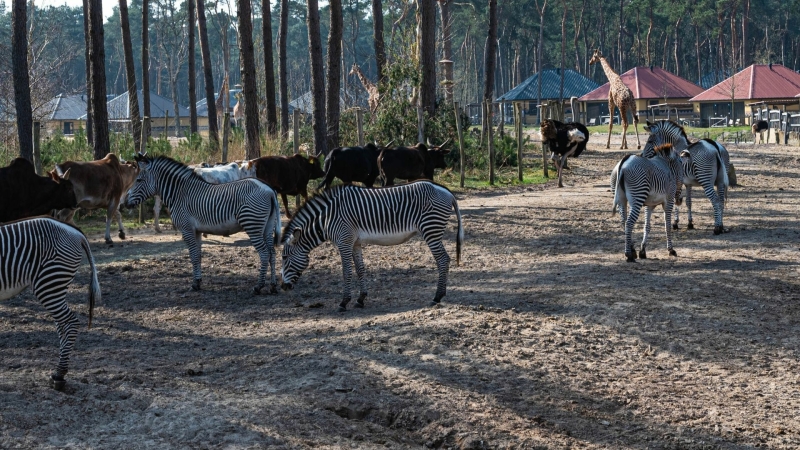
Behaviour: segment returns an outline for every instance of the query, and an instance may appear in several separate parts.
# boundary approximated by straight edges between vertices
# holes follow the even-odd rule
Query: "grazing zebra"
[[[652,149],[653,156],[649,158],[633,155],[626,155],[615,168],[616,179],[612,178],[612,190],[614,194],[614,210],[618,209],[625,232],[625,254],[628,262],[635,262],[636,256],[632,241],[632,230],[638,218],[642,206],[646,206],[644,231],[639,258],[646,259],[646,246],[650,228],[651,213],[656,206],[661,205],[665,213],[665,227],[667,238],[667,248],[671,256],[678,256],[673,248],[670,221],[673,204],[680,201],[682,166],[678,152],[669,143]],[[626,216],[628,202],[630,205],[630,214]]]
[[[92,321],[94,303],[102,298],[94,260],[87,240],[81,231],[70,225],[45,217],[40,217],[0,225],[0,301],[12,298],[30,286],[34,294],[56,321],[60,347],[59,363],[50,378],[51,385],[60,391],[65,385],[64,375],[68,372],[69,360],[77,334],[78,319],[65,300],[68,285],[72,282],[85,253],[92,272],[89,290],[89,328]]]
[[[445,295],[450,258],[445,250],[442,239],[452,209],[454,208],[458,223],[456,242],[456,258],[459,265],[463,235],[461,215],[455,198],[449,190],[429,181],[418,181],[402,185],[375,189],[346,185],[329,189],[309,200],[295,215],[284,230],[283,242],[282,267],[283,289],[291,289],[309,263],[309,252],[327,240],[331,240],[340,253],[344,279],[343,298],[338,311],[344,311],[351,298],[352,261],[355,265],[360,291],[355,307],[363,307],[367,294],[364,281],[365,271],[361,247],[366,244],[395,245],[403,243],[419,233],[427,243],[436,261],[439,274],[437,290],[432,304],[437,304]]]
[[[715,219],[714,234],[718,235],[724,232],[723,221],[724,207],[727,195],[727,190],[730,184],[728,174],[731,169],[730,158],[727,149],[715,141],[708,139],[702,139],[695,143],[689,144],[688,137],[681,126],[671,121],[658,121],[654,124],[648,124],[647,130],[652,133],[647,142],[656,146],[669,143],[680,150],[684,168],[683,183],[686,187],[686,203],[688,219],[687,229],[694,229],[691,208],[691,187],[696,186],[702,187],[706,196],[713,206]],[[676,204],[673,228],[678,230],[679,216],[679,211]],[[647,156],[653,147],[648,145],[643,151],[643,156]]]
[[[270,293],[277,293],[275,270],[275,246],[280,236],[280,214],[276,194],[269,186],[254,178],[249,178],[218,185],[208,183],[189,167],[165,156],[153,158],[138,154],[136,158],[140,168],[139,176],[127,195],[127,206],[132,207],[157,194],[169,205],[172,222],[187,244],[193,268],[192,290],[199,290],[201,286],[201,233],[228,235],[244,230],[259,254],[261,262],[258,283],[253,290],[257,295],[266,284],[265,279],[267,265],[271,266]]]

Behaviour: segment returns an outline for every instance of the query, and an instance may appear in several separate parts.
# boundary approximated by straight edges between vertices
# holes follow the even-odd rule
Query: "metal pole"
[[[223,116],[223,131],[222,154],[222,162],[227,163],[230,127],[230,113],[226,111]]]
[[[36,175],[42,176],[41,146],[40,148],[40,130],[41,126],[40,122],[33,122],[33,159]]]
[[[516,125],[517,144],[518,160],[518,178],[520,182],[523,182],[523,131],[522,117],[521,110],[522,112],[521,104],[518,102],[513,103],[515,125]]]
[[[357,123],[358,141],[358,145],[362,147],[365,145],[364,139],[363,126],[363,110],[360,108],[356,108]]]
[[[494,185],[495,177],[495,152],[493,138],[493,126],[492,113],[491,102],[487,100],[484,105],[486,112],[487,121],[488,127],[488,143],[490,171],[489,176],[489,181],[490,185]]]
[[[460,173],[460,187],[464,188],[465,178],[465,160],[463,140],[463,136],[461,124],[461,117],[459,107],[459,102],[454,102],[454,110],[456,118],[456,125],[458,137],[459,145]]]

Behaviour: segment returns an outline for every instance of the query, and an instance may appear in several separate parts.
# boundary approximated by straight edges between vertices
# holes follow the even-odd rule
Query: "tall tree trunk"
[[[566,0],[562,0],[562,10],[561,33],[561,47],[560,92],[560,100],[559,111],[563,112],[564,89],[565,77],[566,40],[566,22],[568,10]],[[561,120],[563,121],[565,115],[561,114]]]
[[[679,59],[680,57],[679,53],[681,45],[681,38],[683,30],[680,27],[683,17],[683,16],[678,18],[675,26],[674,47],[674,52],[675,68],[674,73],[679,76],[682,76],[680,61]]]
[[[484,65],[485,69],[484,76],[484,82],[483,101],[492,101],[493,97],[497,47],[497,29],[498,25],[497,10],[497,0],[489,0],[488,6],[489,20],[489,25],[485,51],[484,56]]]
[[[198,132],[198,120],[196,102],[197,104],[196,79],[195,44],[195,31],[194,26],[196,22],[196,8],[193,0],[186,0],[187,14],[187,34],[188,68],[188,91],[190,119],[190,133],[194,134]]]
[[[422,75],[421,79],[420,96],[421,105],[424,111],[433,117],[436,107],[436,53],[435,49],[436,39],[435,31],[436,25],[436,8],[433,0],[421,1],[419,5],[420,11],[420,33],[419,37],[420,63]]]
[[[90,46],[89,35],[88,0],[83,0],[83,15],[84,37],[85,49],[84,47],[85,65],[85,79],[86,85],[85,89],[87,118],[86,125],[86,132],[87,142],[91,147],[93,144],[93,126],[94,122],[92,112],[92,107],[90,83],[90,79],[91,65],[89,55],[89,50]]]
[[[152,120],[150,94],[150,71],[149,42],[149,0],[142,0],[142,73],[143,109],[143,116],[148,117]],[[146,125],[145,135],[148,139],[152,131],[149,121]]]
[[[254,47],[252,33],[251,4],[250,0],[238,0],[237,14],[239,34],[240,68],[243,88],[242,92],[244,101],[245,139],[246,159],[258,159],[261,155],[261,148],[259,128],[259,118]]]
[[[129,110],[135,151],[141,151],[141,123],[139,107],[135,69],[130,29],[127,0],[119,0],[119,11],[125,63]]]
[[[311,70],[312,109],[313,109],[312,120],[314,134],[315,154],[327,154],[327,132],[325,108],[325,91],[324,86],[322,52],[320,30],[320,21],[318,5],[318,0],[307,0],[307,22]]]
[[[653,9],[652,0],[648,2],[649,25],[646,37],[646,66],[653,66],[652,55],[650,46],[651,40],[651,36],[653,28],[654,23],[653,18]]]
[[[178,103],[178,78],[180,71],[178,67],[173,72],[173,68],[170,68],[170,74],[169,79],[174,115],[173,119],[174,123],[174,136],[179,139],[184,134],[182,133],[181,124],[180,107]],[[165,130],[165,135],[167,134]]]
[[[694,24],[695,37],[696,39],[695,46],[696,52],[697,74],[697,84],[700,85],[702,81],[702,71],[700,49],[700,41],[699,28],[697,24]]]
[[[275,136],[277,132],[277,115],[273,48],[272,28],[271,9],[270,0],[262,0],[262,35],[264,50],[265,76],[265,84],[267,132],[268,136]]]
[[[372,0],[373,35],[374,39],[374,47],[376,62],[378,84],[383,79],[383,71],[385,67],[386,63],[385,45],[384,43],[382,0]]]
[[[90,48],[89,52],[90,66],[90,84],[89,88],[92,92],[92,112],[94,120],[93,133],[94,159],[102,159],[109,151],[109,140],[108,117],[106,97],[106,85],[104,39],[102,0],[88,0],[89,32]]]
[[[743,0],[742,32],[741,43],[742,52],[741,57],[741,61],[742,67],[747,67],[751,65],[751,57],[748,44],[748,37],[750,16],[750,0]]]
[[[327,64],[326,108],[327,138],[327,148],[332,149],[338,147],[339,137],[340,107],[340,95],[342,46],[343,18],[341,0],[329,0],[330,14],[330,25],[328,41]]]
[[[12,19],[12,56],[14,95],[18,138],[21,157],[33,162],[33,123],[28,62],[27,11],[26,0],[13,0]]]
[[[438,0],[440,9],[441,27],[442,59],[452,61],[452,23],[450,15],[449,4],[450,0]],[[444,64],[444,71],[443,75],[445,80],[449,83],[453,83],[453,63]],[[444,87],[445,100],[448,105],[452,104],[453,100],[453,91],[452,84],[449,84]]]
[[[544,1],[540,9],[539,7],[538,0],[536,0],[536,9],[540,16],[540,25],[538,45],[537,56],[537,71],[538,75],[537,100],[537,104],[541,106],[542,86],[542,69],[541,71],[542,64],[543,30],[544,21],[547,3],[548,0],[544,0]],[[543,112],[541,108],[539,108],[538,121],[541,123]]]
[[[217,117],[216,102],[214,94],[214,88],[212,64],[210,53],[204,0],[196,0],[196,9],[198,26],[198,30],[204,76],[205,91],[208,114],[208,125],[210,142],[212,146],[212,152],[219,148],[219,141]]]
[[[582,73],[581,66],[581,62],[579,54],[579,39],[582,27],[583,17],[584,12],[586,4],[586,0],[583,0],[580,12],[576,20],[574,10],[573,11],[573,21],[575,29],[573,40],[573,44],[574,48],[576,65],[575,70]]]
[[[289,12],[289,0],[280,0],[281,2],[278,43],[279,61],[279,83],[280,97],[281,119],[281,135],[282,139],[288,139],[289,121],[289,110],[287,68],[287,40]]]

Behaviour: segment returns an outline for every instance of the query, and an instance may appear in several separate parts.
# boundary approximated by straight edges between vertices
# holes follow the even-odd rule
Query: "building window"
[[[64,122],[63,130],[63,134],[66,135],[73,135],[74,133],[73,122]]]

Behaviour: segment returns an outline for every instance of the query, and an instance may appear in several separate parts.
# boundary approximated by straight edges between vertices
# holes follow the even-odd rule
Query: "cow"
[[[139,171],[137,163],[121,161],[115,154],[108,153],[104,159],[88,162],[69,161],[56,165],[51,174],[61,175],[69,171],[71,180],[73,184],[77,203],[77,207],[62,209],[56,216],[61,220],[74,225],[73,217],[78,208],[90,209],[107,208],[105,240],[106,244],[113,245],[110,235],[110,226],[112,218],[115,214],[119,227],[119,237],[125,240],[125,233],[119,206],[123,204],[124,196],[134,183]]]
[[[764,144],[764,139],[763,132],[769,130],[769,123],[765,120],[757,120],[751,125],[751,129],[754,139],[754,148],[758,140],[759,136],[761,141]]]
[[[449,139],[439,146],[432,146],[419,143],[411,147],[399,147],[383,150],[378,159],[379,170],[385,186],[394,185],[394,178],[409,180],[426,179],[433,180],[434,169],[438,168],[443,169],[447,167],[444,157],[450,151],[442,149],[451,141]]]
[[[287,195],[301,195],[305,202],[308,198],[307,186],[310,179],[317,179],[325,176],[318,158],[313,156],[308,158],[296,154],[290,157],[284,156],[267,156],[252,160],[244,166],[248,169],[254,170],[256,177],[270,186],[281,196],[287,216],[291,219],[292,215],[288,206]]]
[[[72,174],[69,170],[61,174],[51,174],[47,177],[38,176],[32,163],[25,158],[16,158],[8,167],[0,168],[0,223],[41,215],[48,214],[54,209],[71,208],[77,205],[73,184],[70,180]]]
[[[371,142],[363,147],[341,147],[331,150],[326,157],[324,165],[324,179],[319,185],[317,189],[329,189],[335,177],[341,179],[344,184],[351,184],[355,181],[363,183],[371,188],[379,174],[379,169],[377,161],[382,149]]]

